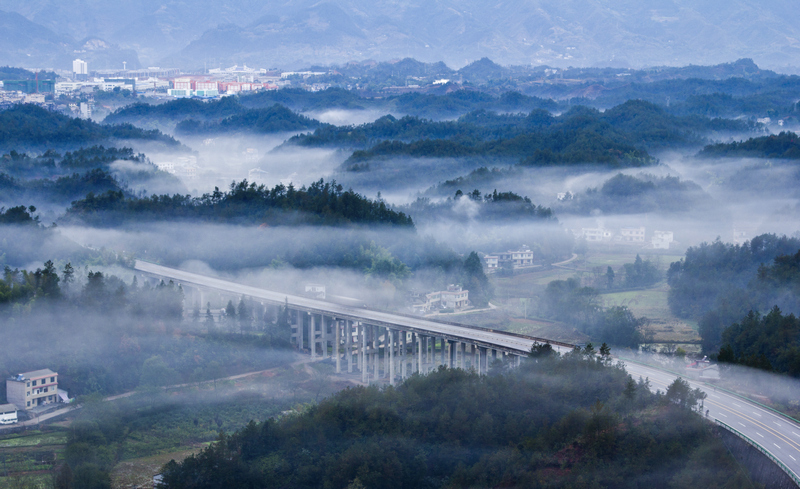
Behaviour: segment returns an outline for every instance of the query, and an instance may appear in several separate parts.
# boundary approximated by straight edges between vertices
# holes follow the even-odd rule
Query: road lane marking
[[[753,414],[757,415],[757,416],[761,417],[761,414],[758,413],[754,411]]]
[[[747,426],[740,422],[737,424],[739,424],[743,427],[745,427]]]
[[[765,437],[761,434],[762,433],[757,432],[756,433],[757,435],[763,438]]]
[[[777,438],[789,443],[790,447],[799,452],[800,452],[799,445],[798,443],[788,438],[781,431],[776,431],[772,428],[766,425],[760,421],[750,417],[743,413],[733,410],[725,405],[719,404],[713,401],[709,401],[710,405],[714,405],[739,417],[751,421],[756,427],[761,426],[771,434]],[[745,426],[741,422],[740,425]]]
[[[792,460],[796,462],[797,460],[791,455],[788,456],[791,458],[792,458]]]
[[[796,436],[800,437],[800,434],[799,436],[796,432],[792,431],[792,433]]]
[[[727,418],[727,415],[726,415],[722,413],[719,414]]]
[[[741,408],[742,406],[734,402],[732,402],[733,405],[737,407]]]
[[[782,448],[778,445],[774,443],[772,444],[777,447],[779,449],[780,449]]]

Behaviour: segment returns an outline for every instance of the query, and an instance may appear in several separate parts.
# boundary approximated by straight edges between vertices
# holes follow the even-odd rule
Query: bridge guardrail
[[[769,458],[774,463],[779,467],[792,479],[794,483],[800,487],[800,477],[796,474],[768,450],[755,441],[750,438],[746,435],[740,432],[734,428],[715,418],[715,423],[740,437]]]

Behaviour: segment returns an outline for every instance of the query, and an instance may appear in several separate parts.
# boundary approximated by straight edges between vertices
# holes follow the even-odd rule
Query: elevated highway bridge
[[[184,287],[220,291],[237,297],[244,296],[271,306],[284,306],[288,308],[292,332],[292,341],[299,349],[309,351],[311,356],[334,361],[337,372],[360,372],[363,382],[384,381],[392,384],[416,372],[425,373],[441,365],[473,369],[484,374],[495,359],[517,362],[530,351],[534,344],[548,342],[557,350],[565,353],[576,345],[501,331],[496,331],[366,308],[343,305],[322,300],[277,292],[137,260],[134,268],[145,275],[172,280]],[[689,380],[691,387],[703,390],[708,396],[704,403],[707,417],[750,443],[773,461],[800,487],[800,422],[736,394],[702,382]],[[626,370],[635,378],[649,378],[653,388],[664,390],[677,378],[675,374],[626,359]]]

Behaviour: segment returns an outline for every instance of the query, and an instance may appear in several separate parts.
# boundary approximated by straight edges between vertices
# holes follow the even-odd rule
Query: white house
[[[619,233],[620,235],[621,241],[626,242],[641,243],[645,243],[645,227],[625,227],[620,229]]]
[[[673,231],[663,231],[655,230],[651,242],[654,249],[669,249],[670,245],[674,240]]]
[[[596,228],[582,228],[581,231],[580,236],[584,238],[588,242],[594,242],[605,241],[610,240],[613,234],[611,231],[602,227]]]

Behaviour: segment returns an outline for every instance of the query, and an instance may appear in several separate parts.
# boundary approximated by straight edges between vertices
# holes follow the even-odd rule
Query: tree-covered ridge
[[[0,112],[0,146],[18,148],[25,147],[72,147],[106,142],[112,140],[138,140],[157,141],[170,146],[179,146],[178,141],[156,130],[145,131],[129,124],[111,125],[101,125],[89,120],[73,118],[29,104],[22,104]]]
[[[757,360],[764,353],[775,370],[786,372],[787,361],[778,361],[778,351],[793,350],[794,339],[788,340],[785,333],[774,337],[764,332],[772,327],[764,322],[768,312],[776,308],[790,315],[800,313],[800,239],[761,234],[742,246],[716,242],[689,248],[683,260],[671,264],[668,274],[670,289],[668,299],[671,310],[677,315],[698,319],[703,349],[707,354],[715,353],[727,343],[735,344],[735,358],[729,357],[727,361],[736,361],[752,366],[759,366]],[[736,337],[746,337],[754,343],[746,347],[743,341],[737,343],[728,331],[734,323],[738,323]],[[759,360],[761,367],[768,364]],[[781,342],[789,347],[778,346]],[[754,358],[750,353],[757,350]]]
[[[455,121],[433,121],[413,116],[407,116],[397,119],[389,114],[373,122],[357,126],[321,126],[312,134],[300,135],[290,139],[289,143],[305,146],[340,146],[357,149],[368,149],[386,140],[409,142],[432,139],[447,139],[463,145],[476,145],[481,142],[510,139],[535,133],[552,137],[561,133],[574,137],[593,132],[612,140],[634,146],[641,149],[701,142],[703,134],[718,130],[746,130],[750,127],[744,122],[689,116],[680,117],[672,115],[654,104],[637,100],[631,100],[603,112],[586,107],[575,107],[558,116],[553,116],[546,110],[536,109],[527,114],[499,114],[481,109],[467,113]]]
[[[2,66],[0,69],[0,80],[33,80],[37,78],[40,80],[55,80],[58,76],[53,72],[48,72],[44,71],[34,72],[21,68],[6,66]]]
[[[224,97],[217,101],[204,101],[188,98],[182,98],[166,102],[162,104],[155,104],[137,103],[123,107],[106,117],[104,123],[114,123],[127,122],[136,123],[143,120],[159,119],[177,122],[188,118],[192,118],[203,121],[210,120],[220,120],[245,110],[245,107],[238,103],[236,97]]]
[[[276,104],[271,107],[262,109],[247,109],[225,118],[218,122],[213,121],[203,122],[193,118],[184,120],[176,125],[176,131],[180,134],[202,134],[240,132],[268,133],[298,131],[311,129],[320,126],[319,122],[293,112],[284,106]]]
[[[134,153],[132,149],[97,146],[92,146],[61,154],[51,149],[37,157],[14,151],[0,157],[0,203],[15,205],[22,203],[51,203],[66,205],[75,200],[83,198],[89,193],[100,194],[109,191],[119,191],[129,194],[133,194],[128,185],[144,185],[153,182],[179,184],[175,177],[157,169],[144,154]],[[113,164],[121,161],[130,163],[120,167]]]
[[[751,310],[746,316],[723,331],[721,340],[722,345],[717,356],[719,362],[737,364],[787,374],[794,377],[800,377],[800,319],[793,314],[784,315],[778,306],[774,306],[765,316]]]
[[[413,220],[404,213],[392,210],[382,201],[373,201],[341,186],[335,182],[325,182],[321,179],[297,190],[291,183],[288,187],[280,183],[271,189],[245,181],[233,182],[227,192],[215,188],[214,192],[194,198],[188,195],[155,195],[148,198],[129,197],[122,192],[108,192],[97,196],[90,194],[84,199],[72,203],[64,218],[68,221],[77,220],[93,225],[109,226],[131,221],[199,219],[217,222],[255,224],[305,223],[330,225],[359,224],[387,225],[413,228]]]
[[[669,298],[670,310],[679,317],[690,318],[699,318],[705,313],[717,307],[728,294],[745,289],[756,276],[761,265],[770,263],[777,257],[784,255],[794,255],[800,247],[800,239],[764,233],[741,245],[726,243],[719,240],[688,248],[684,259],[671,264],[667,274],[670,287]]]
[[[728,143],[719,143],[707,146],[697,154],[705,158],[724,157],[743,157],[800,160],[800,139],[794,132],[782,132],[778,134],[753,138],[744,141]]]
[[[496,188],[493,192],[482,195],[478,189],[465,193],[458,189],[453,197],[439,202],[433,202],[429,198],[421,197],[410,203],[397,208],[414,217],[418,222],[425,221],[463,221],[472,220],[488,222],[518,221],[523,220],[541,221],[557,223],[557,219],[550,208],[534,204],[530,198],[518,195],[513,192],[497,192]]]
[[[598,163],[622,167],[635,167],[653,164],[656,160],[645,151],[637,149],[633,146],[608,139],[591,130],[583,130],[568,134],[557,132],[550,135],[529,134],[506,140],[499,140],[474,144],[465,144],[448,140],[423,140],[407,143],[396,141],[384,141],[368,150],[357,150],[343,163],[347,169],[359,169],[370,160],[403,157],[427,158],[468,157],[496,157],[513,159],[526,166],[573,165]]]
[[[748,482],[708,424],[692,411],[703,395],[691,390],[685,382],[678,379],[665,394],[651,394],[646,380],[635,381],[621,368],[608,366],[607,348],[598,357],[590,346],[559,358],[546,348],[538,348],[520,369],[503,373],[501,365],[489,376],[443,368],[426,376],[413,376],[397,388],[358,387],[345,390],[303,412],[250,425],[237,433],[221,436],[215,444],[181,462],[171,462],[165,467],[163,483],[170,489],[306,487],[464,488],[471,487],[614,487],[618,488],[715,486],[744,487]]]
[[[52,203],[67,204],[77,199],[84,198],[89,192],[102,193],[109,191],[127,191],[124,186],[120,184],[114,176],[104,170],[97,168],[82,174],[76,173],[54,179],[18,180],[0,172],[0,202],[18,202],[39,200]]]
[[[566,199],[555,204],[555,210],[560,213],[588,214],[596,210],[611,214],[621,213],[664,212],[680,212],[693,211],[710,202],[710,197],[694,182],[671,176],[659,177],[642,173],[635,176],[620,173],[605,181],[600,187],[587,189],[583,192],[572,194]]]

